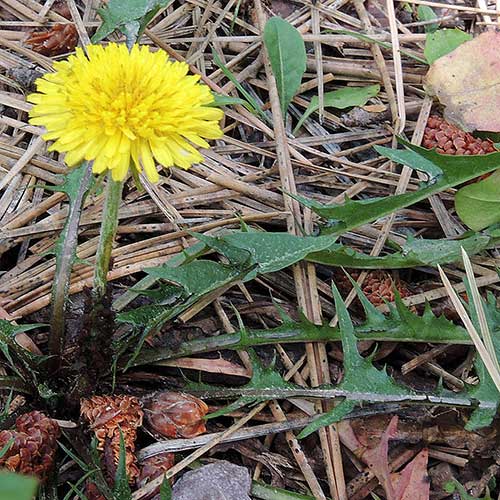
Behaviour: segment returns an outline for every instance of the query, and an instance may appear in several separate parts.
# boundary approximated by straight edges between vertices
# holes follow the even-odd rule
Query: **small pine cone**
[[[110,475],[114,477],[114,467],[118,464],[120,453],[120,429],[123,436],[126,453],[126,468],[129,479],[132,483],[139,475],[135,454],[135,442],[137,434],[137,428],[142,426],[143,412],[137,398],[130,396],[94,396],[81,402],[81,415],[88,421],[98,440],[98,449],[105,452],[106,459],[111,457],[107,468]]]
[[[437,153],[452,155],[479,155],[491,153],[496,151],[492,141],[474,137],[472,134],[462,131],[457,127],[447,122],[443,118],[433,115],[429,117],[424,133],[422,144],[427,149],[436,149]]]
[[[154,456],[149,457],[142,461],[140,475],[137,483],[138,489],[147,483],[163,475],[174,465],[175,459],[174,453],[165,452]],[[145,500],[160,500],[159,492],[159,488],[149,495]]]
[[[54,56],[73,51],[78,43],[78,36],[76,28],[73,24],[55,24],[50,31],[41,31],[32,33],[30,37],[26,41],[27,44],[32,46],[33,50],[34,51],[46,56]]]
[[[54,460],[57,447],[57,440],[60,434],[60,429],[56,422],[37,410],[21,415],[16,421],[16,430],[5,430],[0,432],[0,450],[12,439],[14,440],[10,448],[0,459],[0,466],[12,471],[24,474],[37,476],[41,481],[45,481],[54,464]]]
[[[172,392],[162,392],[155,396],[147,405],[145,409],[147,421],[150,427],[155,431],[165,437],[170,438],[180,437],[187,438],[192,438],[207,431],[203,418],[208,411],[208,407],[204,402],[197,398],[188,394]]]

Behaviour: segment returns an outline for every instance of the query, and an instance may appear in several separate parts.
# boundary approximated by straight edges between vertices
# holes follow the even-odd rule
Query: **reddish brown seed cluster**
[[[403,298],[413,295],[405,282],[401,280],[394,280],[387,271],[379,270],[369,271],[362,285],[362,290],[368,299],[374,306],[378,306],[388,302],[394,302],[395,298],[395,294],[394,289],[396,289]],[[350,281],[344,273],[339,271],[335,276],[335,283],[341,293],[347,293],[352,289],[352,285]],[[353,279],[357,280],[360,274],[360,271],[351,270],[349,273]]]
[[[429,119],[424,134],[422,143],[423,147],[430,149],[436,148],[437,153],[452,155],[479,155],[491,153],[496,151],[492,141],[474,137],[472,134],[462,131],[457,127],[447,122],[443,118],[433,115]]]
[[[57,447],[57,440],[60,435],[59,425],[52,419],[37,411],[33,411],[17,417],[15,430],[4,430],[0,432],[0,450],[13,439],[12,444],[8,450],[0,459],[0,467],[19,473],[36,476],[43,482],[54,465],[54,460]]]
[[[27,44],[31,45],[34,51],[46,56],[53,56],[71,52],[75,49],[78,41],[78,36],[76,28],[73,24],[56,24],[48,31],[42,31],[34,32],[26,41]]]
[[[197,398],[187,394],[172,392],[163,392],[158,394],[146,405],[145,409],[147,422],[152,429],[163,436],[169,438],[181,437],[186,438],[191,438],[203,433],[207,430],[203,418],[208,411],[208,407],[204,402]]]
[[[139,475],[139,470],[136,463],[135,444],[137,433],[137,428],[142,425],[143,413],[142,409],[136,397],[120,395],[118,396],[94,396],[81,402],[81,415],[89,422],[98,440],[98,449],[103,452],[109,476],[114,477],[114,468],[119,463],[120,449],[120,430],[123,437],[126,454],[126,468],[129,479],[132,483]]]
[[[394,281],[389,273],[381,270],[376,270],[369,273],[363,284],[362,290],[373,305],[377,306],[382,305],[385,301],[390,302],[394,302],[395,298],[395,289],[398,291],[402,298],[404,298],[412,295],[404,281],[400,280]]]

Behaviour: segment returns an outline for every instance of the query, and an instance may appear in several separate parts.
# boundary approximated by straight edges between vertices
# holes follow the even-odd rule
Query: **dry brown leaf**
[[[428,449],[423,449],[411,462],[407,464],[403,471],[391,479],[395,489],[395,496],[396,500],[428,500],[430,493],[430,482],[427,471],[428,453]]]
[[[444,118],[466,131],[485,131],[500,132],[500,115],[498,111],[500,104],[500,53],[498,49],[500,45],[500,33],[493,31],[487,31],[470,41],[464,43],[450,53],[436,60],[431,66],[426,78],[426,88],[429,93],[436,96],[445,107]]]
[[[393,416],[382,435],[377,446],[368,449],[363,443],[364,439],[354,433],[352,427],[344,425],[340,426],[342,442],[348,446],[362,460],[367,464],[371,472],[375,475],[385,491],[387,500],[429,500],[430,486],[427,470],[428,450],[422,450],[400,473],[392,474],[388,456],[389,441],[397,436],[398,416]]]
[[[390,467],[388,461],[388,449],[389,439],[395,438],[397,431],[398,417],[394,416],[382,436],[380,442],[377,447],[364,451],[361,456],[362,460],[365,461],[372,472],[377,478],[387,494],[387,500],[396,500],[395,491],[391,478],[390,471]]]

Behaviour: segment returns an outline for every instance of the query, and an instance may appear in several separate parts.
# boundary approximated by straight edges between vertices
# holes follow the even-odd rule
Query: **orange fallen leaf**
[[[389,440],[395,437],[397,433],[398,416],[394,416],[382,436],[380,442],[377,447],[364,451],[361,457],[366,463],[372,472],[377,478],[387,494],[387,500],[396,500],[395,489],[390,474],[390,468],[388,460],[388,448]]]
[[[377,446],[368,448],[361,436],[357,436],[347,421],[338,423],[342,442],[360,459],[365,463],[384,489],[387,500],[429,500],[430,490],[430,485],[427,470],[428,451],[424,449],[411,460],[400,473],[391,473],[391,467],[388,456],[389,441],[397,436],[398,416],[393,416],[382,435]]]
[[[500,52],[498,48],[500,44],[500,33],[495,31],[487,31],[472,40],[464,43],[450,53],[436,60],[431,66],[426,78],[426,86],[427,92],[438,97],[439,101],[445,106],[444,115],[447,121],[453,123],[465,131],[481,131],[500,132],[500,115],[498,111],[500,104]]]
[[[391,479],[395,489],[395,496],[396,500],[428,500],[430,495],[430,480],[427,473],[428,449],[423,449],[410,463],[409,462],[400,474],[393,475]]]

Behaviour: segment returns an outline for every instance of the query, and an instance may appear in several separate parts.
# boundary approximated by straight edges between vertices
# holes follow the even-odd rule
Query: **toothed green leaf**
[[[302,439],[308,436],[323,427],[328,426],[340,421],[352,411],[356,406],[358,402],[351,399],[344,399],[330,411],[322,414],[298,434],[297,438]]]
[[[332,289],[334,297],[336,310],[339,320],[339,326],[342,337],[344,377],[338,388],[349,393],[366,394],[366,402],[370,402],[370,394],[404,397],[414,393],[408,389],[399,385],[383,370],[379,370],[374,367],[370,358],[366,358],[360,355],[357,348],[357,339],[354,333],[354,327],[344,302],[336,286],[332,284]],[[328,425],[342,419],[353,409],[355,402],[348,398],[342,403],[309,425],[299,434],[299,438],[304,438],[317,430],[324,425]],[[358,399],[357,403],[364,402]]]
[[[465,427],[466,429],[472,431],[490,425],[497,412],[498,407],[500,404],[500,394],[486,368],[480,356],[476,353],[474,365],[476,373],[479,379],[479,383],[473,386],[469,386],[467,392],[469,397],[478,401],[479,405],[477,409],[473,412]],[[500,310],[496,307],[496,299],[489,293],[487,300],[481,299],[497,358],[500,359]],[[479,321],[474,301],[470,300],[468,304],[468,311],[473,324],[478,332],[480,332]],[[468,297],[472,297],[472,293],[468,281],[464,280]]]
[[[15,325],[6,320],[0,319],[0,349],[7,361],[11,369],[26,382],[36,386],[40,364],[46,360],[48,356],[39,356],[32,353],[20,345],[15,341],[15,337],[18,333],[25,332],[44,325],[42,324],[20,325]]]
[[[488,248],[492,248],[499,243],[499,238],[494,238],[487,234],[474,234],[459,240],[448,240],[444,239],[432,240],[409,238],[399,252],[377,257],[367,255],[340,244],[334,244],[323,250],[309,254],[304,258],[311,262],[327,265],[347,267],[362,269],[397,269],[421,266],[435,266],[460,261],[462,247],[467,251],[468,255],[474,255]]]
[[[110,0],[105,6],[97,10],[97,11],[103,22],[92,38],[92,42],[96,43],[102,40],[116,30],[120,31],[127,36],[127,40],[136,41],[142,33],[148,24],[160,9],[167,6],[172,0]]]
[[[264,389],[290,389],[297,386],[284,380],[281,376],[274,368],[274,363],[270,366],[264,366],[254,351],[250,349],[248,352],[251,360],[253,371],[251,380],[244,387],[244,389],[258,392]],[[215,418],[226,414],[248,405],[252,405],[267,400],[266,396],[261,397],[257,396],[241,396],[238,400],[223,408],[206,416],[205,418]]]
[[[339,235],[349,230],[371,222],[389,214],[423,200],[434,194],[463,183],[500,167],[500,153],[472,156],[456,156],[442,155],[435,152],[418,147],[400,139],[406,149],[402,150],[376,146],[375,149],[383,156],[414,169],[426,172],[430,180],[420,189],[416,191],[388,197],[354,201],[348,200],[343,204],[324,205],[315,201],[294,195],[293,197],[322,217],[329,220],[328,232],[333,235]]]
[[[260,345],[269,345],[275,343],[315,342],[341,341],[341,334],[339,328],[329,326],[328,324],[316,325],[302,316],[296,321],[283,313],[281,325],[272,329],[262,330],[246,328],[235,333],[220,335],[213,339],[198,339],[184,343],[174,350],[169,348],[158,348],[146,350],[139,355],[132,365],[134,366],[206,352],[223,349],[237,350]],[[357,292],[362,303],[365,307],[366,319],[363,323],[355,326],[355,334],[358,340],[464,344],[471,344],[470,338],[466,330],[443,317],[436,317],[427,303],[424,312],[421,316],[411,311],[403,304],[398,307],[391,305],[387,314],[383,314],[372,305],[358,287]]]
[[[241,248],[235,245],[229,243],[223,238],[218,238],[202,234],[189,232],[191,235],[199,240],[209,248],[214,250],[223,255],[233,264],[245,265],[247,263],[253,258],[249,250],[245,248]]]
[[[121,343],[127,345],[133,342],[137,345],[125,368],[130,367],[142,348],[147,336],[156,331],[168,320],[175,317],[199,300],[203,296],[231,283],[241,280],[252,270],[253,265],[249,258],[246,262],[224,264],[207,260],[195,260],[177,267],[170,267],[166,265],[156,268],[146,269],[147,273],[165,282],[156,292],[156,299],[160,298],[160,303],[140,307],[117,315],[117,321],[134,325],[140,331],[140,337],[130,336],[126,339],[122,339]],[[172,305],[161,305],[162,300],[168,303],[174,302]],[[120,347],[118,352],[123,352],[124,348]],[[166,295],[161,295],[163,290]],[[172,284],[178,289],[172,288]]]
[[[334,237],[328,235],[316,237],[312,236],[305,236],[301,237],[285,233],[275,233],[265,232],[250,231],[246,232],[236,232],[227,234],[218,238],[234,246],[249,251],[257,266],[256,270],[259,274],[263,274],[277,271],[294,264],[300,261],[312,252],[316,252],[327,248],[336,242]]]

